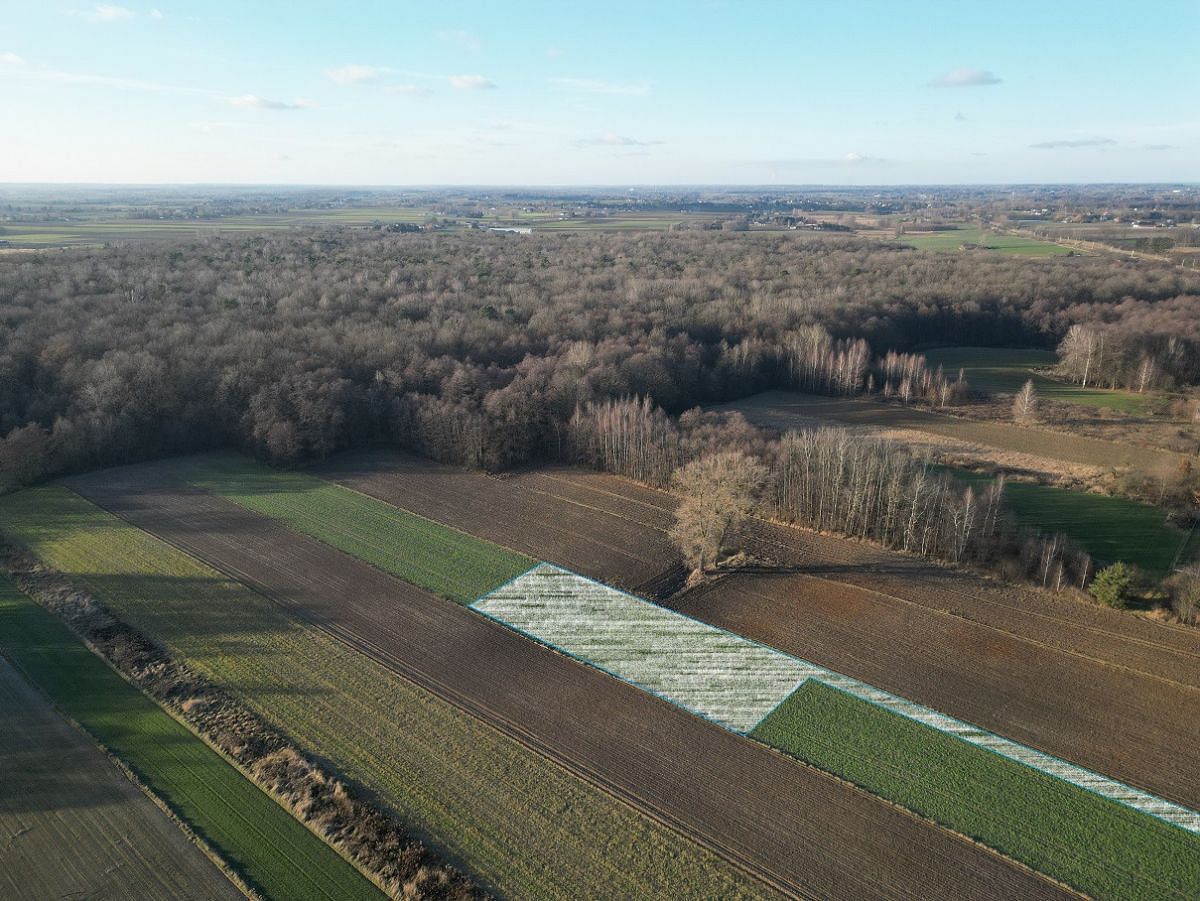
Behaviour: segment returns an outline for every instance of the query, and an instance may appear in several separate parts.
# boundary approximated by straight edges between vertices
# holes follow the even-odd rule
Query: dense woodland
[[[564,452],[570,419],[583,404],[637,396],[674,415],[700,404],[785,385],[838,393],[868,391],[944,405],[964,388],[952,374],[929,373],[911,351],[941,343],[1056,346],[1078,325],[1121,350],[1122,372],[1153,359],[1152,385],[1195,382],[1200,376],[1200,279],[1169,267],[1099,258],[1016,259],[990,255],[925,253],[888,243],[793,234],[663,233],[554,235],[389,234],[345,230],[218,236],[190,243],[145,244],[0,257],[0,435],[0,481],[19,485],[53,474],[219,445],[244,447],[273,462],[295,462],[370,441],[391,441],[437,459],[497,469]]]

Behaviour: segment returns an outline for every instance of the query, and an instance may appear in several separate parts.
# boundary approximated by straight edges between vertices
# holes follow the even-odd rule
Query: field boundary
[[[720,631],[753,645],[765,648],[794,662],[804,675],[795,688],[776,703],[775,708],[810,679],[977,747],[1186,831],[1200,835],[1200,813],[991,732],[834,671],[711,625],[632,594],[551,564],[543,562],[510,582],[507,586],[540,569],[553,569],[569,575],[589,588],[599,586],[605,590],[663,610],[676,617]],[[773,711],[769,711],[744,732],[671,697],[577,654],[510,622],[483,606],[499,589],[495,589],[476,600],[470,607],[475,612],[545,646],[623,681],[739,735],[749,736]]]

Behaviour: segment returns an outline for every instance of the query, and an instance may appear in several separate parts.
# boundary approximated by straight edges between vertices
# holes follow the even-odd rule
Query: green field
[[[1188,538],[1186,532],[1166,524],[1163,511],[1157,507],[1122,498],[1059,488],[1031,482],[1007,480],[1004,491],[1005,502],[1020,524],[1048,533],[1060,532],[1075,541],[1103,564],[1121,560],[1137,566],[1156,577],[1167,575]],[[994,476],[958,469],[948,469],[957,479],[982,491],[992,480]]]
[[[56,618],[0,578],[0,642],[5,654],[68,716],[80,724],[129,768],[248,882],[271,898],[369,899],[382,897],[378,890],[339,855],[196,736],[94,655]]]
[[[58,485],[0,497],[0,520],[8,531],[52,567],[68,574],[126,620],[164,644],[169,651],[305,748],[317,752],[340,773],[370,790],[430,842],[504,896],[533,898],[636,897],[653,899],[761,897],[766,891],[710,853],[586,783],[310,625],[290,617],[266,599],[172,547],[131,526]]]
[[[1200,898],[1200,837],[947,735],[810,679],[754,729],[753,737],[939,822],[1098,898]]]
[[[153,801],[111,761],[91,737],[62,718],[38,690],[0,654],[0,796],[0,898],[86,898],[203,899],[207,901],[240,901],[245,895]],[[10,586],[0,586],[0,596],[12,590]]]
[[[303,474],[274,471],[240,455],[219,454],[185,458],[167,465],[190,484],[219,495],[279,521],[418,586],[466,604],[534,566],[534,560],[324,480]]]
[[[1033,369],[1048,369],[1057,363],[1057,355],[1054,351],[1025,348],[947,347],[928,350],[924,354],[931,370],[941,365],[948,376],[953,379],[961,368],[972,388],[992,393],[1016,394],[1027,380],[1032,379],[1039,397],[1062,402],[1133,412],[1139,412],[1144,406],[1147,397],[1133,392],[1082,387],[1035,373]]]
[[[298,210],[282,213],[231,216],[207,219],[133,219],[120,217],[119,210],[110,215],[93,213],[68,220],[60,218],[43,222],[13,223],[0,228],[0,242],[8,242],[15,247],[42,248],[56,246],[91,245],[113,242],[173,238],[190,238],[222,232],[267,231],[305,227],[336,225],[358,227],[400,222],[421,224],[433,214],[426,209],[409,207],[365,207],[361,208]]]
[[[960,227],[931,233],[906,235],[900,238],[901,242],[922,250],[947,251],[958,251],[963,244],[975,244],[994,252],[1007,255],[1040,256],[1063,255],[1074,252],[1068,247],[1029,238],[998,234],[978,228]]]

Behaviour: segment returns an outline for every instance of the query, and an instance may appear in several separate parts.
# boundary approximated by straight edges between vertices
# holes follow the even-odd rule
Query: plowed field
[[[1014,587],[850,541],[754,520],[750,527],[750,546],[791,572],[738,574],[702,591],[680,594],[669,603],[685,613],[846,674],[1195,809],[1200,803],[1200,772],[1177,763],[1191,753],[1200,716],[1200,633],[1034,590]],[[656,563],[661,572],[678,564],[665,536],[674,503],[669,496],[611,476],[568,470],[541,470],[500,479],[458,472],[397,454],[377,454],[337,462],[320,471],[365,493],[537,556],[537,540],[546,538],[541,557],[635,591]],[[639,557],[636,567],[623,553],[599,555],[585,535],[608,536],[618,532]],[[472,505],[489,510],[488,518],[473,519]],[[542,523],[569,522],[560,533]]]
[[[1027,897],[1060,894],[1056,887],[983,849],[633,688],[530,642],[464,608],[426,593],[260,515],[198,491],[145,483],[130,469],[124,482],[111,475],[77,481],[77,488],[96,502],[265,593],[290,612],[317,623],[335,635],[645,811],[696,838],[777,887],[798,895],[829,897]],[[645,549],[637,540],[592,544],[575,540],[556,510],[537,520],[543,529],[563,528],[568,552],[589,551],[593,567],[617,548]],[[653,575],[660,558],[626,552],[626,578]],[[473,514],[480,518],[491,497],[477,496]],[[625,528],[645,538],[644,527],[632,520]],[[511,489],[523,497],[537,489],[519,484]],[[576,522],[596,515],[577,505]]]

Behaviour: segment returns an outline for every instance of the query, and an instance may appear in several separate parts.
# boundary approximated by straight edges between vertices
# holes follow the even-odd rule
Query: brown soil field
[[[1200,806],[1200,771],[1178,764],[1191,753],[1200,719],[1200,630],[1160,623],[1065,596],[1003,583],[857,542],[752,519],[747,526],[746,546],[785,572],[742,573],[667,600],[669,606],[1193,808]],[[671,496],[607,474],[548,468],[501,478],[461,473],[394,453],[377,452],[320,468],[318,472],[408,509],[505,544],[522,539],[522,550],[537,556],[539,532],[528,523],[565,521],[566,511],[588,511],[590,526],[573,519],[571,531],[551,532],[541,557],[632,590],[643,570],[604,570],[602,561],[574,557],[579,529],[608,537],[617,528],[636,531],[630,547],[654,550],[663,571],[676,566],[678,558],[664,537],[675,505]],[[446,487],[441,503],[427,480],[432,470]],[[486,528],[471,511],[490,504]]]
[[[235,899],[245,897],[164,813],[108,759],[91,738],[61,719],[46,701],[4,658],[0,658],[0,895],[9,899],[79,898],[100,899]]]
[[[1171,452],[1045,429],[1021,426],[1002,421],[984,421],[941,414],[924,409],[855,398],[835,398],[784,391],[769,391],[752,397],[710,408],[723,411],[737,410],[756,425],[782,430],[831,424],[879,429],[917,431],[977,446],[984,446],[1017,456],[1015,460],[1028,462],[1028,458],[1039,458],[1087,467],[1113,468],[1135,466],[1141,469],[1172,468],[1180,463],[1180,455]],[[1048,471],[1062,468],[1050,465]]]
[[[641,810],[699,840],[777,888],[803,897],[1035,897],[1064,895],[1060,888],[980,847],[757,744],[730,733],[639,690],[527,640],[453,602],[438,598],[228,501],[181,487],[147,484],[134,467],[121,482],[112,475],[75,482],[78,491],[133,524],[151,532],[265,594],[292,613],[318,625],[415,682],[458,705]]]
[[[563,470],[569,478],[556,478],[557,470],[536,470],[498,478],[475,471],[465,471],[394,451],[383,450],[340,455],[310,472],[418,514],[522,552],[532,557],[566,566],[586,575],[633,591],[681,564],[679,554],[664,534],[673,514],[662,507],[664,495],[597,473]],[[631,509],[641,491],[646,495],[646,502]],[[647,520],[656,527],[646,529]]]

